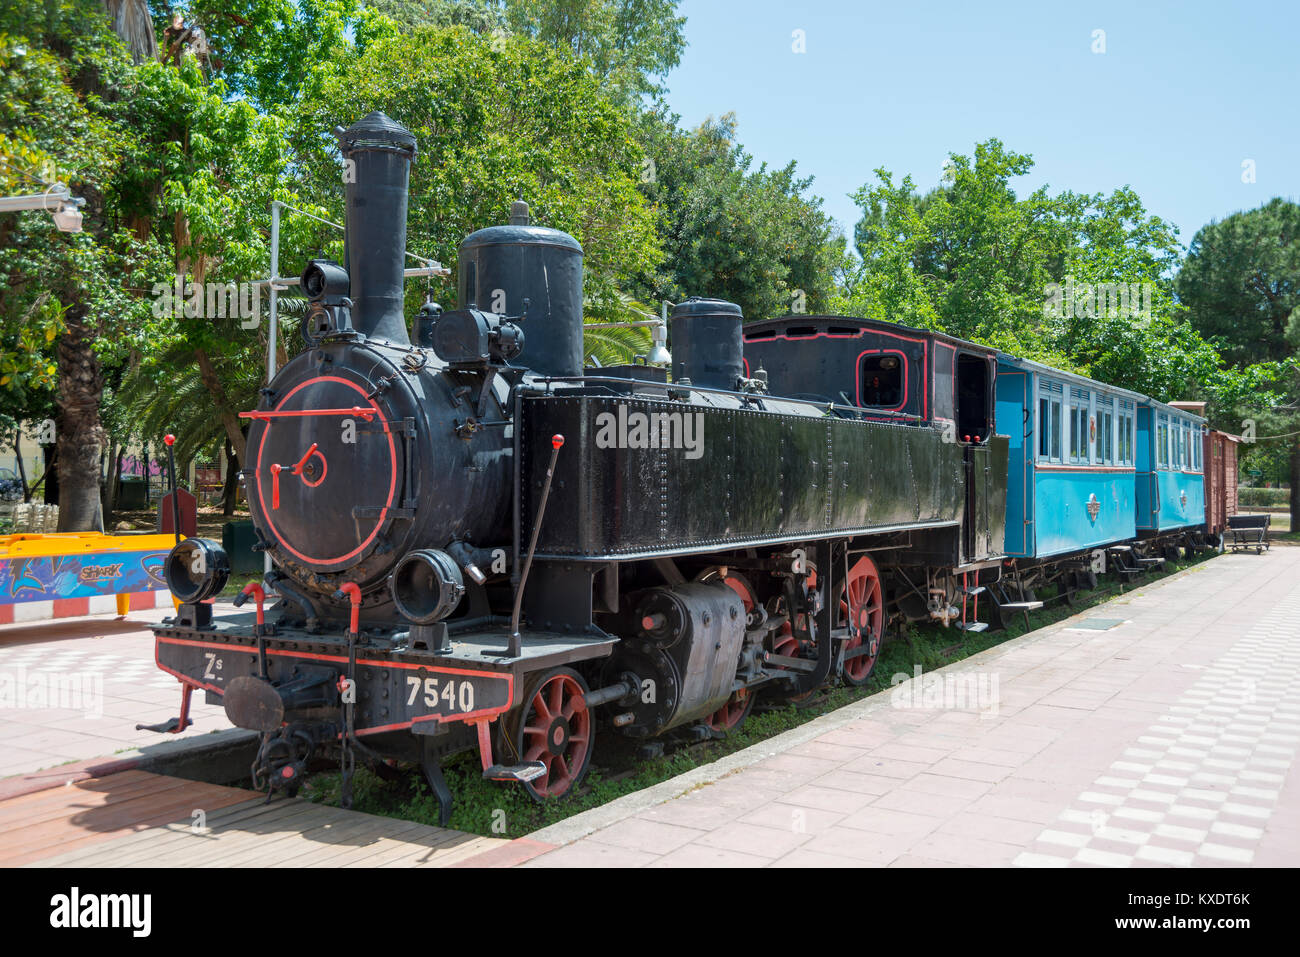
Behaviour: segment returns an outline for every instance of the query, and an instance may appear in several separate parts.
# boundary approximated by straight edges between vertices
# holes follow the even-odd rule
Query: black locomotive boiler
[[[759,693],[798,699],[836,677],[857,685],[868,680],[889,617],[931,618],[983,627],[961,611],[1001,565],[1006,440],[993,434],[993,353],[928,332],[900,341],[882,324],[853,324],[852,360],[876,363],[868,388],[897,390],[866,409],[849,397],[809,398],[801,377],[840,360],[826,335],[796,363],[791,322],[746,327],[772,336],[742,344],[740,309],[730,303],[694,298],[672,312],[673,377],[649,365],[583,370],[582,247],[565,233],[531,224],[526,204],[516,202],[507,225],[478,230],[459,247],[458,309],[441,312],[430,302],[408,324],[402,296],[408,173],[417,146],[410,132],[374,112],[337,136],[356,173],[346,195],[346,265],[313,260],[301,279],[311,303],[301,351],[269,382],[251,419],[244,484],[261,548],[272,558],[273,572],[239,596],[258,607],[214,618],[210,599],[225,585],[227,563],[217,544],[197,538],[176,545],[165,570],[180,611],[155,627],[158,666],[183,682],[182,715],[160,731],[181,729],[195,688],[222,702],[232,723],[263,735],[254,777],[261,786],[294,792],[311,762],[337,759],[344,772],[344,800],[355,761],[418,760],[447,815],[451,799],[439,768],[445,755],[477,747],[485,777],[519,784],[541,799],[571,792],[588,768],[598,727],[642,739],[701,725],[724,732],[744,718]]]

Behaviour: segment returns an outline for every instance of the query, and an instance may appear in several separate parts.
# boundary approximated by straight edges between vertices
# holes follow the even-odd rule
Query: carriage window
[[[1060,462],[1062,457],[1062,439],[1061,435],[1063,387],[1055,383],[1040,381],[1039,388],[1040,397],[1038,418],[1039,438],[1038,452],[1041,460]]]
[[[1119,415],[1119,449],[1118,460],[1120,464],[1132,465],[1134,461],[1134,443],[1135,409],[1133,403],[1121,400]]]
[[[1156,436],[1157,456],[1157,468],[1167,468],[1169,464],[1169,427],[1167,415],[1159,414],[1157,418],[1158,423]]]
[[[900,409],[904,404],[904,378],[906,366],[905,359],[896,353],[863,356],[861,364],[861,406],[893,410]]]
[[[1089,392],[1072,388],[1070,404],[1070,458],[1072,462],[1088,463],[1090,459],[1089,413],[1090,401]]]
[[[1097,418],[1098,425],[1097,440],[1097,458],[1103,463],[1109,465],[1114,464],[1114,425],[1113,402],[1109,400],[1099,406]]]

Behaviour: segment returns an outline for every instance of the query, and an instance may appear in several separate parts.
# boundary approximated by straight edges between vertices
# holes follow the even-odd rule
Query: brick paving
[[[496,863],[529,866],[1300,866],[1300,775],[1293,757],[1300,738],[1300,548],[1280,548],[1264,555],[1228,555],[916,680],[902,675],[896,688],[850,706],[720,762],[535,833],[524,841],[498,845]],[[143,624],[169,612],[163,609],[70,621],[0,626],[0,779],[177,739],[133,729],[177,714],[178,684],[153,666],[153,638]],[[67,708],[31,695],[48,678],[78,676],[93,693]],[[229,727],[222,710],[195,696],[188,738]],[[27,701],[12,697],[22,681]]]
[[[564,845],[521,866],[1112,866],[1300,866],[1300,772],[1294,760],[1300,721],[1300,548],[1279,548],[1265,555],[1227,555],[921,678],[901,676],[898,686],[694,773],[529,835],[536,842]]]
[[[181,684],[155,666],[153,635],[144,625],[174,613],[169,602],[165,608],[134,611],[124,620],[112,615],[0,626],[0,779],[199,735],[230,727],[222,707],[206,705],[202,694],[193,695],[190,714],[195,722],[181,736],[134,730],[137,723],[154,724],[178,716]]]

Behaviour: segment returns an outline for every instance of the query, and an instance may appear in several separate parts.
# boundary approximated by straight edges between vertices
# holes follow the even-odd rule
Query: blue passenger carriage
[[[1139,571],[1144,561],[1125,544],[1137,537],[1135,476],[1139,457],[1138,420],[1145,396],[1031,361],[1000,353],[998,357],[996,420],[998,433],[1010,435],[1005,549],[1010,582],[1019,587],[1013,597],[1023,599],[1036,587],[1056,583],[1067,597],[1073,589],[1096,586],[1095,573],[1104,569],[1107,552],[1119,570]]]
[[[1135,538],[1135,412],[1146,399],[1135,393],[1000,353],[997,384],[997,431],[1010,436],[1006,555],[1043,561]]]
[[[1190,411],[1145,398],[1138,409],[1138,424],[1135,523],[1138,537],[1171,558],[1176,558],[1178,546],[1198,547],[1202,544],[1205,522],[1205,494],[1203,448],[1204,418]]]

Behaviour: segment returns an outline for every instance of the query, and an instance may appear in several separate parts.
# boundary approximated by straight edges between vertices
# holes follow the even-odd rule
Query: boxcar
[[[1237,437],[1215,430],[1209,430],[1204,435],[1202,452],[1204,467],[1206,517],[1205,532],[1208,541],[1217,544],[1227,527],[1229,517],[1237,514],[1238,508],[1237,486],[1238,482],[1237,445],[1240,441]]]

